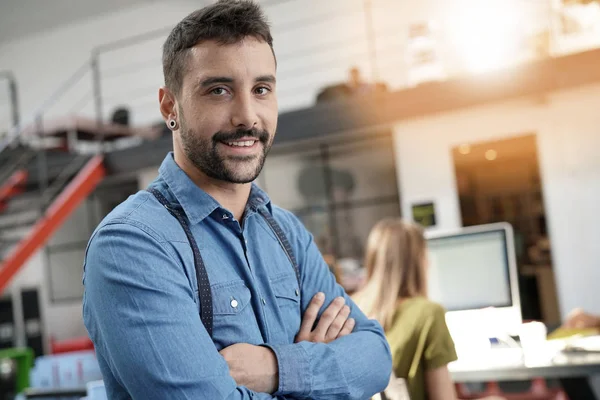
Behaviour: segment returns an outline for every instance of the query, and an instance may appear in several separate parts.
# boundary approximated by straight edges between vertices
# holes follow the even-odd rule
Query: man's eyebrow
[[[274,75],[264,75],[257,77],[255,80],[255,82],[275,83],[276,83],[276,79]]]
[[[221,76],[216,76],[214,77],[209,77],[204,79],[200,82],[200,86],[203,87],[207,87],[214,84],[221,83],[233,83],[234,79],[229,77]]]

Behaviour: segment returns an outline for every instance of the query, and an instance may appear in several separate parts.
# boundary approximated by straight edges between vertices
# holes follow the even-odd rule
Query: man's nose
[[[255,127],[258,123],[258,117],[255,110],[254,105],[254,101],[253,97],[249,95],[243,96],[238,96],[235,103],[234,108],[232,113],[231,122],[233,126],[239,129],[251,129]]]

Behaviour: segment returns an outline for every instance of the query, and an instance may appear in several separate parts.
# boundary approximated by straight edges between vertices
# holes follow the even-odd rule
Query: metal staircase
[[[13,73],[0,71],[0,78],[9,80],[11,113],[13,128],[0,137],[0,294],[7,286],[13,277],[36,252],[43,247],[61,225],[93,191],[105,176],[106,172],[102,155],[84,155],[51,146],[44,142],[42,135],[24,138],[20,135],[22,128],[19,118],[16,83]],[[41,127],[45,111],[55,103],[64,93],[70,87],[81,79],[90,66],[86,64],[76,71],[38,110],[33,117],[37,128]]]
[[[1,162],[2,167],[0,174],[10,177],[3,186],[6,196],[0,199],[2,206],[0,210],[0,293],[8,285],[11,279],[34,253],[46,244],[52,235],[68,217],[96,187],[106,175],[102,155],[91,156],[66,153],[62,151],[41,150],[36,152],[24,149],[7,154],[0,153],[0,160],[12,159],[17,161],[13,163]]]

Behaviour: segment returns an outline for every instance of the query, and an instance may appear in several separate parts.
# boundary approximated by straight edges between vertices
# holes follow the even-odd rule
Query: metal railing
[[[0,71],[0,81],[6,81],[8,88],[8,102],[4,103],[7,104],[9,108],[9,117],[11,126],[15,127],[19,125],[20,119],[19,105],[18,92],[17,82],[14,74],[10,71]],[[1,143],[9,140],[10,136],[10,129],[9,132],[6,132],[5,137],[0,135],[0,152],[2,151],[3,147]]]
[[[78,84],[91,70],[91,65],[87,62],[82,65],[60,85],[50,95],[36,110],[31,119],[24,122],[20,120],[18,110],[17,87],[12,74],[8,75],[13,80],[11,86],[12,93],[11,97],[14,102],[13,125],[6,136],[0,141],[0,153],[22,144],[27,144],[24,148],[20,148],[5,159],[7,162],[0,166],[0,182],[4,182],[12,173],[20,169],[29,169],[35,164],[38,176],[29,177],[37,183],[37,196],[23,198],[20,203],[20,210],[38,210],[41,216],[59,192],[83,164],[82,157],[77,157],[69,162],[55,177],[49,175],[48,150],[44,144],[46,140],[43,131],[44,118],[55,103],[61,99],[69,89]],[[13,223],[30,221],[30,215],[26,213],[13,216]],[[24,127],[34,128],[30,130],[31,135],[26,137],[21,136]]]
[[[14,88],[13,98],[14,102],[13,122],[13,126],[8,132],[6,136],[0,143],[0,152],[10,145],[13,144],[21,139],[20,135],[24,127],[34,124],[39,128],[42,128],[45,114],[47,110],[55,104],[68,90],[79,82],[91,70],[89,62],[87,62],[81,66],[61,84],[51,94],[34,112],[31,118],[26,121],[22,122],[19,115],[16,82],[11,86]]]
[[[14,126],[18,125],[20,118],[19,108],[18,91],[17,83],[16,79],[14,75],[11,71],[0,71],[0,80],[6,80],[8,85],[8,94],[9,100],[8,104],[10,108],[10,114],[11,122]]]

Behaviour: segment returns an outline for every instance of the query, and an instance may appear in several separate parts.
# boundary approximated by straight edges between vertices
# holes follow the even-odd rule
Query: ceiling
[[[82,21],[100,15],[131,7],[139,4],[152,2],[157,0],[40,0],[0,0],[0,43],[6,42],[22,38],[37,33],[53,29],[63,25]]]

